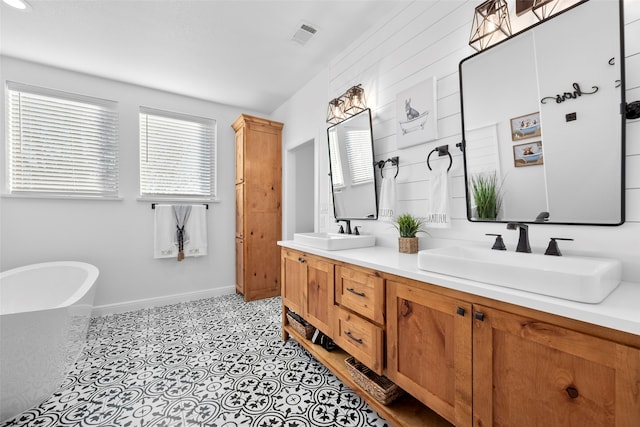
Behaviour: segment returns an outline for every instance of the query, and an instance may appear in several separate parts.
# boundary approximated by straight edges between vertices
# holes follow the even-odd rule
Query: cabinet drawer
[[[382,374],[383,346],[383,329],[380,327],[346,310],[339,308],[338,312],[337,323],[335,330],[335,342],[347,352],[378,374]]]
[[[336,297],[341,306],[346,307],[379,324],[384,324],[385,318],[385,298],[384,279],[365,272],[344,267],[336,267]]]

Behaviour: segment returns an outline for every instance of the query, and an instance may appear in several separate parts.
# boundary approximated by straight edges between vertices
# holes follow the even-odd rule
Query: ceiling
[[[0,53],[6,55],[239,107],[267,114],[271,113],[326,66],[330,60],[372,25],[390,15],[405,0],[289,0],[283,1],[261,0],[64,0],[28,0],[32,9],[22,12],[0,3]],[[291,39],[302,23],[316,27],[317,33],[303,46]]]

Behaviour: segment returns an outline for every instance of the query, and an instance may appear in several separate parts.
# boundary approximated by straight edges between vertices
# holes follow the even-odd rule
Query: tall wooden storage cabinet
[[[282,123],[272,121],[252,116],[241,114],[232,125],[235,132],[236,170],[236,292],[243,294],[246,301],[276,296],[280,294],[280,251],[276,241],[281,240],[282,228],[281,190],[282,184],[281,145]]]

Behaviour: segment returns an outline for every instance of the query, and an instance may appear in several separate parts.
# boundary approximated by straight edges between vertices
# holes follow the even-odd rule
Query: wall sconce
[[[476,51],[480,51],[486,48],[491,44],[510,37],[512,33],[508,8],[506,0],[487,0],[475,8],[475,11],[469,41],[469,45],[473,47]]]
[[[344,119],[343,107],[344,103],[343,99],[339,98],[335,98],[329,102],[327,113],[327,117],[326,122],[330,124],[336,124],[340,122]]]
[[[328,106],[326,123],[336,124],[366,109],[366,100],[364,90],[360,84],[359,84],[350,88],[341,96],[330,101]]]
[[[557,0],[534,0],[533,3],[532,10],[540,22],[550,17],[553,13],[558,3]]]

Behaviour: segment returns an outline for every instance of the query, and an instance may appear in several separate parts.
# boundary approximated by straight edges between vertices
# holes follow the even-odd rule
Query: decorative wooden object
[[[249,115],[241,114],[232,125],[235,132],[236,160],[236,292],[243,294],[246,301],[276,296],[280,294],[280,252],[276,242],[282,238],[281,188],[282,184],[281,149],[281,136],[283,124]]]

